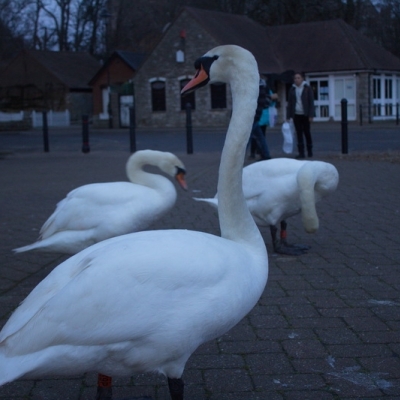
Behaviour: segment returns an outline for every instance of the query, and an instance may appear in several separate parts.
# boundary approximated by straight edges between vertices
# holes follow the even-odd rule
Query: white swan
[[[285,158],[278,158],[254,163],[243,169],[243,190],[248,207],[257,225],[265,227],[270,227],[274,251],[281,254],[298,255],[304,253],[310,247],[301,245],[289,245],[286,240],[286,219],[301,212],[304,229],[309,233],[314,233],[320,226],[315,204],[328,194],[336,190],[338,184],[339,176],[337,169],[330,163],[319,161],[310,161]],[[205,199],[195,198],[195,200],[206,202],[216,208],[218,202],[217,197]],[[277,236],[277,223],[280,223],[281,230],[279,240]]]
[[[47,220],[41,228],[38,241],[29,245],[14,249],[18,253],[36,249],[41,251],[74,254],[96,243],[109,238],[146,229],[153,222],[160,218],[174,206],[177,196],[175,188],[169,179],[159,174],[150,173],[143,170],[144,165],[155,166],[178,181],[182,188],[187,189],[184,177],[185,168],[182,162],[172,153],[150,150],[135,151],[129,158],[126,165],[126,172],[130,182],[116,182],[88,184],[77,188],[70,192],[63,200],[58,203],[55,211]]]
[[[257,64],[251,53],[237,46],[218,46],[196,61],[197,74],[183,89],[182,94],[213,81],[231,83],[233,110],[221,159],[218,184],[221,237],[197,231],[179,230],[145,231],[116,237],[96,244],[73,256],[58,266],[34,289],[13,314],[0,333],[0,385],[21,378],[36,378],[53,374],[66,375],[93,371],[108,375],[131,375],[138,372],[157,371],[168,377],[171,399],[183,400],[183,383],[181,377],[187,360],[200,344],[222,335],[234,326],[255,306],[265,287],[268,274],[268,259],[263,239],[246,206],[242,190],[242,164],[256,106],[259,79]]]

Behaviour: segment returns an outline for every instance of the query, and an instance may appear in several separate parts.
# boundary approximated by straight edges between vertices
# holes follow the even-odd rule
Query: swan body
[[[42,226],[38,242],[13,250],[18,253],[33,250],[74,254],[93,244],[109,238],[145,229],[153,222],[160,218],[174,206],[177,196],[175,188],[171,181],[162,175],[147,172],[142,169],[146,164],[158,167],[167,174],[176,178],[180,185],[186,189],[186,184],[184,180],[184,164],[172,153],[149,150],[142,150],[134,153],[127,161],[126,170],[130,182],[116,182],[88,184],[77,188],[72,191],[62,200],[58,203],[55,211]]]
[[[237,46],[220,46],[208,52],[195,63],[198,73],[181,92],[187,92],[203,85],[208,81],[229,82],[232,88],[233,110],[221,158],[218,187],[221,237],[201,232],[184,230],[146,231],[119,236],[95,244],[68,259],[53,270],[28,296],[10,318],[0,333],[0,385],[21,378],[36,378],[54,374],[75,374],[92,370],[107,375],[130,375],[138,372],[157,371],[167,376],[169,382],[180,382],[186,361],[200,344],[224,334],[244,317],[256,304],[266,285],[268,273],[268,258],[262,237],[248,210],[243,196],[241,179],[242,163],[252,124],[258,92],[258,67],[251,53]],[[169,388],[172,400],[183,399],[183,384],[177,390]]]
[[[319,228],[319,221],[316,209],[316,203],[329,194],[336,190],[338,184],[339,176],[337,169],[330,163],[319,161],[298,160],[287,158],[278,158],[250,164],[243,169],[243,189],[247,205],[257,225],[265,227],[274,227],[279,223],[297,214],[301,213],[303,225],[306,232],[313,233]],[[217,196],[207,199],[195,198],[195,200],[206,202],[217,208],[218,201]]]
[[[260,282],[259,275],[265,275],[258,268],[250,271],[243,267],[252,262],[262,264],[262,255],[238,247],[230,240],[194,231],[169,230],[137,232],[103,241],[73,256],[59,266],[31,292],[5,325],[0,334],[0,384],[20,377],[33,378],[50,375],[69,375],[91,371],[113,376],[155,371],[174,377],[180,377],[188,357],[200,344],[223,334],[242,319],[256,303],[265,285],[265,277]],[[170,258],[176,258],[172,266],[167,263]],[[182,250],[177,257],[177,247]]]

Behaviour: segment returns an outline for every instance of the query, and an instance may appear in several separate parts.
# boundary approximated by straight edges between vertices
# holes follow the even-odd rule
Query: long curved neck
[[[160,191],[171,191],[171,187],[175,193],[174,187],[170,180],[163,176],[159,174],[151,173],[142,169],[146,165],[157,165],[157,163],[149,162],[149,155],[146,151],[142,151],[142,152],[134,154],[128,161],[126,167],[126,171],[128,179],[133,183],[141,185]]]
[[[255,80],[253,76],[244,81],[231,80],[232,101],[233,103],[232,114],[222,154],[219,172],[218,191],[218,211],[221,233],[222,237],[238,242],[245,242],[249,244],[260,245],[264,246],[261,235],[247,207],[242,188],[242,171],[246,148],[253,122],[258,93],[258,74]]]
[[[319,226],[319,220],[316,208],[316,202],[320,200],[323,197],[336,189],[338,179],[336,168],[331,164],[319,161],[314,161],[305,164],[298,172],[297,180],[300,190],[301,211],[303,224],[306,231],[311,233],[316,231]]]

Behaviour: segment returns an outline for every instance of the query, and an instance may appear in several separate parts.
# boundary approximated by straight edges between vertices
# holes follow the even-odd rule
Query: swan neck
[[[246,242],[250,244],[259,245],[262,240],[260,233],[247,207],[242,188],[242,172],[246,149],[252,126],[257,102],[258,92],[258,75],[256,79],[249,79],[244,86],[242,82],[231,81],[232,103],[232,115],[228,129],[224,146],[221,157],[218,186],[218,212],[221,232],[221,236],[235,241]]]
[[[170,190],[171,186],[174,191],[173,185],[168,179],[163,176],[159,174],[149,172],[143,170],[144,166],[150,164],[154,164],[149,162],[148,155],[144,152],[136,153],[130,157],[127,163],[126,168],[126,173],[128,178],[130,182],[141,185],[151,188],[161,190],[165,187],[165,190]]]

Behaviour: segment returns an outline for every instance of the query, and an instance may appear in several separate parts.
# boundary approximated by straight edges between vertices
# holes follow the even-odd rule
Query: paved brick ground
[[[332,163],[339,169],[340,181],[337,192],[319,204],[320,228],[316,234],[308,235],[302,229],[299,216],[288,220],[289,241],[311,244],[309,253],[300,257],[278,256],[272,253],[269,231],[262,231],[269,252],[270,272],[267,287],[258,304],[241,323],[224,336],[199,348],[188,362],[184,376],[187,400],[263,400],[400,399],[400,203],[399,199],[400,161],[399,151],[387,153],[368,152],[346,155],[324,151],[318,158]],[[18,151],[0,159],[0,327],[4,324],[12,311],[44,276],[67,257],[58,254],[30,253],[14,255],[11,249],[34,241],[42,224],[54,209],[56,203],[70,190],[85,183],[119,180],[125,180],[124,165],[129,154],[121,150],[96,150],[86,155],[76,152],[58,150],[46,154],[39,151]],[[215,211],[203,203],[193,201],[191,196],[206,197],[215,194],[219,151],[190,154],[176,152],[186,165],[190,190],[186,193],[180,190],[176,208],[151,228],[186,228],[220,234]],[[19,381],[0,387],[0,399],[52,399],[94,400],[96,390],[96,373],[68,378]],[[169,400],[165,378],[149,374],[114,380],[114,398],[118,399],[136,396],[150,396],[155,400]]]

